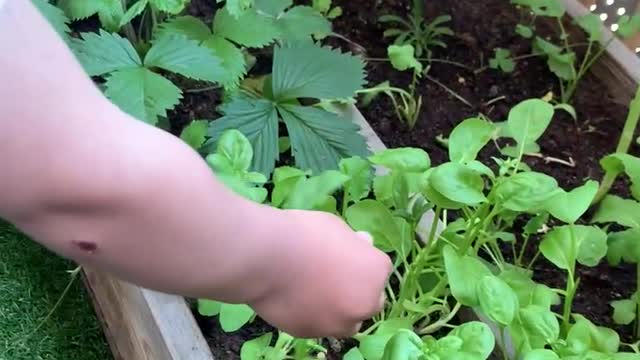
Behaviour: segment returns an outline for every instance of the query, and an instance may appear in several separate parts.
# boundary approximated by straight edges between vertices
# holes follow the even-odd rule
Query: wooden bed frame
[[[84,269],[84,280],[104,329],[109,344],[116,360],[214,360],[213,356],[184,298],[178,296],[165,294],[138,287],[119,280],[107,274],[89,269]],[[635,93],[640,82],[640,59],[621,40],[614,40],[601,60],[593,68],[593,73],[604,82],[614,97],[622,104],[627,104]],[[370,148],[375,151],[386,147],[356,108],[353,107],[347,110],[349,116],[362,127],[362,133],[367,137]],[[575,0],[563,0],[570,16],[575,17],[585,15],[588,11],[585,5]],[[612,33],[605,28],[605,32],[609,37]]]

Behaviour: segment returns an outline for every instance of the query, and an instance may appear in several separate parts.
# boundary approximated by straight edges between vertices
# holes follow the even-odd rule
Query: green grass
[[[13,227],[0,220],[0,360],[108,360],[112,358],[88,296],[78,276],[61,305],[40,329],[27,338],[28,334],[32,333],[55,305],[71,278],[68,271],[76,268],[74,264],[60,258],[22,234]]]

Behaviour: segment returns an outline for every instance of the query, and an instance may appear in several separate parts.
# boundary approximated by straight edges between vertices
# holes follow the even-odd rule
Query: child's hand
[[[286,248],[282,248],[284,262],[273,264],[277,271],[272,272],[278,277],[274,283],[278,285],[262,298],[251,305],[261,317],[281,330],[298,337],[349,337],[358,331],[362,321],[367,320],[382,310],[384,303],[384,291],[387,279],[391,269],[391,261],[387,255],[373,247],[371,238],[367,234],[354,232],[339,218],[327,213],[306,211],[288,210],[284,212],[288,222],[288,233],[284,235]]]

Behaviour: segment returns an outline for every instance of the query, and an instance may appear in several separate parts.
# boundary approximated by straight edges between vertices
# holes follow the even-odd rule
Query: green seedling
[[[605,38],[604,28],[602,22],[598,16],[592,13],[576,18],[576,23],[586,32],[586,51],[580,60],[573,48],[583,44],[572,43],[570,35],[566,30],[563,20],[566,11],[561,1],[549,0],[540,1],[536,0],[511,0],[511,3],[525,9],[531,14],[527,21],[518,25],[515,31],[523,37],[533,39],[533,54],[546,57],[549,69],[558,77],[560,86],[562,103],[569,103],[575,93],[578,85],[594,64],[599,60],[616,36]],[[535,17],[544,17],[554,19],[560,30],[557,43],[535,35]],[[622,16],[616,25],[615,35],[624,38],[629,38],[640,32],[640,16]]]
[[[414,47],[417,57],[425,56],[430,59],[434,47],[446,48],[446,44],[443,40],[443,37],[453,35],[453,31],[444,25],[452,19],[449,15],[442,15],[427,23],[425,22],[424,3],[420,0],[413,0],[410,14],[407,20],[397,15],[384,15],[379,18],[380,22],[396,26],[385,30],[384,37],[390,37],[394,38],[394,45],[410,45]]]

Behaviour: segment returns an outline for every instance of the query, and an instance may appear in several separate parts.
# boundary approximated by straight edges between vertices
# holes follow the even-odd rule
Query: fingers
[[[367,241],[368,244],[372,245],[374,244],[374,240],[370,233],[369,233],[365,231],[358,231],[356,233],[358,237],[366,241]]]

